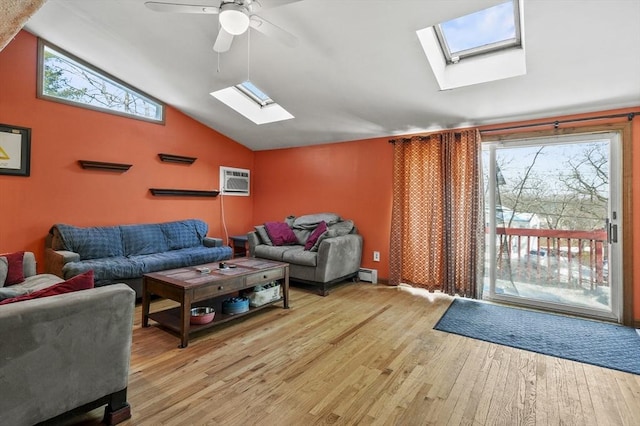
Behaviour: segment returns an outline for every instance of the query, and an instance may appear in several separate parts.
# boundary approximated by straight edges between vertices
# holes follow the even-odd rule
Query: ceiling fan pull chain
[[[217,57],[217,67],[216,72],[219,73],[220,73],[220,52],[218,51],[216,51]],[[220,33],[221,29],[222,28],[219,19],[218,21],[218,34]]]
[[[250,41],[251,35],[250,37],[251,31],[252,30],[248,29],[247,34],[247,81],[250,81]]]

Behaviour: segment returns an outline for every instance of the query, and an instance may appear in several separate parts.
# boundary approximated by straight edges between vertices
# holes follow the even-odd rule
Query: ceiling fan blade
[[[256,15],[252,15],[250,18],[250,26],[260,32],[268,36],[276,39],[280,42],[290,47],[295,47],[298,43],[298,38],[292,34],[285,30]]]
[[[234,36],[227,32],[222,28],[220,28],[219,32],[213,47],[213,50],[218,53],[222,53],[226,52],[230,49]]]
[[[170,3],[157,2],[149,1],[145,2],[145,6],[151,10],[158,12],[181,13],[204,14],[219,14],[219,8],[217,7],[205,5],[194,5]]]
[[[302,0],[260,0],[256,1],[254,0],[254,3],[257,3],[260,7],[261,9],[265,9],[277,7],[301,1]]]

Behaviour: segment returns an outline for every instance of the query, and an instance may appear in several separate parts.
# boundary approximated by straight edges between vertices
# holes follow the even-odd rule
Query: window
[[[525,32],[522,16],[523,12],[523,0],[512,0],[493,7],[462,16],[458,18],[418,30],[417,35],[436,79],[441,90],[448,90],[526,75]]]
[[[164,105],[158,101],[66,52],[40,39],[39,46],[38,79],[38,97],[45,99],[101,111],[148,121],[164,123]]]
[[[435,25],[436,34],[447,63],[456,63],[463,58],[495,51],[502,49],[521,46],[521,35],[518,2],[511,0],[492,7]]]
[[[294,118],[294,116],[277,103],[250,81],[247,80],[242,83],[209,93],[214,97],[226,105],[258,125],[276,122]]]
[[[484,140],[482,157],[484,180],[486,233],[484,240],[486,247],[484,286],[484,296],[492,300],[617,321],[621,319],[623,302],[622,263],[623,209],[622,134],[613,132],[573,133],[573,129],[563,129],[566,133],[543,132],[531,133],[523,137],[489,136]]]
[[[251,82],[247,80],[235,86],[237,88],[243,93],[256,102],[262,107],[269,105],[275,102],[267,95],[259,89]]]

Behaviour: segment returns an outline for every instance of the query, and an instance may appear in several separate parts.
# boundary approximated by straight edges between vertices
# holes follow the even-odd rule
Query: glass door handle
[[[606,219],[607,243],[616,243],[618,242],[617,233],[617,226],[616,224],[612,224],[609,218]]]

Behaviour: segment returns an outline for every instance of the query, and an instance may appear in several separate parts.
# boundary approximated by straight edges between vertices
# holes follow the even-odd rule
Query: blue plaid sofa
[[[207,237],[208,225],[200,219],[189,219],[178,221],[160,223],[94,227],[80,227],[64,224],[56,224],[52,226],[46,239],[45,262],[47,272],[67,279],[93,269],[96,287],[115,283],[124,282],[134,289],[138,298],[142,296],[142,275],[150,272],[190,266],[230,259],[232,255],[231,247],[224,245],[222,239]]]

